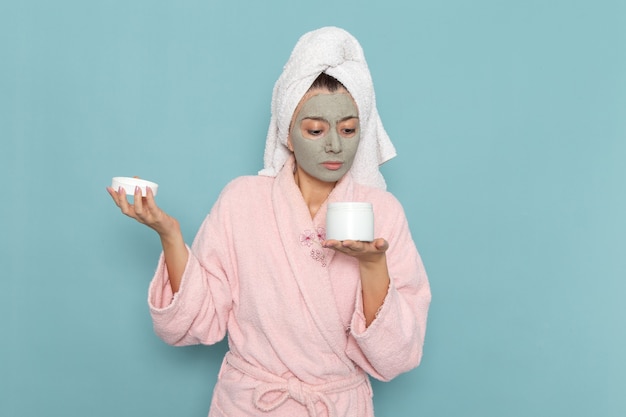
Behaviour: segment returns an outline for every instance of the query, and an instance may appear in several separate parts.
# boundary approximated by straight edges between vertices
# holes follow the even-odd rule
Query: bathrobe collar
[[[325,203],[320,208],[312,220],[310,216],[310,212],[294,179],[295,162],[292,155],[277,176],[272,189],[272,202],[280,236],[290,268],[313,320],[326,341],[337,355],[350,369],[354,369],[354,364],[345,354],[346,337],[333,292],[328,267],[335,254],[335,250],[323,248],[320,242],[325,239],[325,221],[328,202],[339,201],[350,201],[353,194],[352,181],[348,174],[338,182]]]

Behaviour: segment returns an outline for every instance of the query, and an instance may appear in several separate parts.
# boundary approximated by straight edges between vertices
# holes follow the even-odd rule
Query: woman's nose
[[[342,149],[341,140],[338,134],[335,129],[331,129],[325,140],[326,140],[326,144],[325,148],[326,152],[339,153]]]

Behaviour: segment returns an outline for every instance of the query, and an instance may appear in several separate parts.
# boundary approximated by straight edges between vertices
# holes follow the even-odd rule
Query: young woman
[[[229,348],[218,377],[209,416],[333,416],[373,416],[372,392],[367,374],[386,381],[417,366],[421,360],[430,296],[429,284],[400,203],[386,190],[378,166],[396,154],[377,113],[371,79],[359,43],[346,31],[331,27],[309,32],[300,39],[274,89],[271,121],[265,150],[265,167],[258,176],[238,177],[224,189],[199,231],[190,249],[185,243],[177,221],[157,207],[150,189],[143,199],[138,189],[132,206],[123,192],[107,189],[123,213],[154,229],[159,235],[164,249],[149,291],[149,302],[156,333],[172,345],[213,344],[228,336]],[[371,202],[374,209],[376,238],[371,242],[326,240],[325,223],[328,202]]]

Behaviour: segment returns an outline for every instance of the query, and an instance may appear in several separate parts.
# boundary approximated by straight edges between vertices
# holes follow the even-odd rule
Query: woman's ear
[[[287,140],[287,147],[292,153],[294,152],[293,147],[291,140],[291,134],[289,134]]]

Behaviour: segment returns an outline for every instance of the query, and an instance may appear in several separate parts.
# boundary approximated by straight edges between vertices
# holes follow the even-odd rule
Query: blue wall
[[[626,3],[620,0],[573,1],[417,0],[295,2],[291,1],[149,1],[20,0],[0,2],[0,328],[0,416],[201,416],[207,413],[211,391],[225,346],[169,348],[152,333],[145,295],[160,249],[156,234],[120,215],[104,190],[114,175],[138,175],[159,182],[159,204],[179,219],[189,243],[222,187],[232,178],[260,170],[272,86],[299,35],[324,25],[343,26],[360,39],[370,63],[383,119],[400,155],[383,167],[390,189],[403,203],[431,280],[434,295],[422,367],[386,384],[376,383],[375,405],[379,416],[506,417],[524,416],[615,417],[626,415],[626,256]]]

